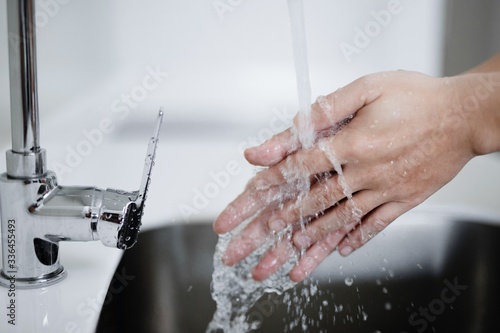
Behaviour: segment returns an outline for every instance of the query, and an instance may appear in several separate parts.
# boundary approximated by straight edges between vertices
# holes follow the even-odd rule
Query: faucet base
[[[63,280],[67,275],[67,273],[62,265],[59,269],[49,274],[36,278],[16,278],[16,272],[6,271],[3,269],[0,270],[0,285],[6,288],[15,289],[28,289],[41,288],[46,287],[59,282]]]

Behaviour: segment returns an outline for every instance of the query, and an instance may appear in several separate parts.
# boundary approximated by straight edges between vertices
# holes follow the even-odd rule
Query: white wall
[[[500,3],[496,0],[479,0],[475,1],[461,0],[447,0],[446,7],[445,41],[444,46],[443,70],[446,75],[454,75],[470,68],[490,57],[494,54],[500,51],[500,34],[498,33],[500,26]]]
[[[148,67],[158,67],[169,72],[169,80],[143,102],[140,109],[156,108],[160,104],[171,110],[171,116],[186,119],[210,120],[225,119],[238,123],[261,122],[267,119],[272,108],[287,106],[292,109],[296,108],[294,67],[291,52],[288,14],[285,0],[231,0],[106,0],[38,0],[38,59],[40,92],[39,96],[42,122],[54,112],[76,112],[66,107],[72,100],[102,84],[97,93],[109,97],[108,101],[92,110],[88,110],[88,115],[109,112],[110,102],[123,91],[129,91],[144,75]],[[317,0],[305,2],[313,95],[325,94],[366,73],[389,69],[407,68],[437,75],[440,71],[443,0],[401,0],[401,12],[391,16],[390,22],[375,33],[368,46],[364,47],[348,62],[340,48],[342,42],[355,45],[356,27],[364,29],[375,21],[371,12],[386,9],[390,0],[350,1]],[[0,76],[0,142],[8,140],[8,90],[5,10],[0,12]],[[234,3],[230,10],[220,15],[213,6],[218,3]],[[0,8],[5,8],[5,0],[0,0]]]

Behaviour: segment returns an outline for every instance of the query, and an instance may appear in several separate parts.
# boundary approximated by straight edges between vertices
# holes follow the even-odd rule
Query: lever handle
[[[140,228],[152,172],[156,155],[156,150],[164,113],[162,109],[160,109],[153,134],[149,142],[145,162],[140,189],[137,191],[129,192],[112,189],[107,189],[103,196],[103,200],[97,224],[97,232],[103,244],[109,246],[125,250],[133,246],[137,241],[138,235]]]

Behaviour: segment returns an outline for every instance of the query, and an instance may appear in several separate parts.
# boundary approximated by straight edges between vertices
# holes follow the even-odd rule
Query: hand
[[[244,154],[251,164],[268,167],[251,180],[243,193],[230,203],[214,223],[214,230],[220,234],[230,231],[247,219],[251,219],[242,231],[234,237],[228,246],[223,261],[230,266],[236,264],[264,243],[269,234],[290,228],[292,245],[283,242],[267,251],[252,272],[254,279],[264,280],[276,271],[297,248],[303,251],[297,263],[290,273],[291,280],[301,281],[315,269],[320,262],[336,249],[343,255],[347,255],[361,246],[401,215],[419,204],[452,179],[473,156],[494,150],[500,141],[497,114],[493,125],[485,109],[490,109],[492,96],[498,95],[498,88],[484,87],[478,95],[487,74],[471,74],[448,78],[432,78],[419,73],[399,71],[376,74],[364,77],[312,104],[311,121],[317,137],[313,146],[307,149],[301,147],[294,129],[300,126],[297,116],[294,127],[275,136],[260,146],[248,149]],[[342,166],[344,179],[338,167],[336,161]],[[500,82],[497,74],[494,79]]]

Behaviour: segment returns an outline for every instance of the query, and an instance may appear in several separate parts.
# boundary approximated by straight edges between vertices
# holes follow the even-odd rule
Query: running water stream
[[[289,251],[292,255],[279,271],[263,282],[257,282],[252,279],[251,270],[259,261],[261,257],[270,247],[274,246],[279,242],[287,242],[292,247],[291,240],[292,230],[288,228],[275,235],[269,235],[265,243],[240,263],[231,267],[224,265],[221,260],[231,239],[241,231],[251,220],[250,218],[233,231],[219,237],[214,258],[214,272],[212,278],[212,297],[218,306],[212,320],[206,329],[206,333],[223,332],[230,333],[245,333],[258,328],[261,323],[249,321],[248,312],[253,306],[264,294],[273,292],[280,294],[294,287],[295,283],[289,279],[288,274],[298,259],[298,255],[294,255],[295,251]],[[312,147],[316,139],[311,119],[311,90],[307,52],[303,0],[288,0],[288,4],[291,27],[293,52],[295,63],[300,121],[295,131],[302,148],[307,149]],[[300,170],[295,170],[286,166],[281,170],[288,183],[282,190],[278,197],[272,197],[269,201],[281,203],[293,196],[299,204],[304,195],[308,193],[310,188],[309,177],[301,176]],[[331,162],[339,177],[339,183],[348,199],[352,204],[353,214],[358,212],[352,200],[352,193],[343,176],[341,165],[326,145],[320,145],[320,148]],[[311,284],[312,291],[317,286]],[[302,228],[305,223],[301,217]]]
[[[311,120],[311,87],[309,75],[309,67],[307,51],[307,40],[306,36],[303,0],[288,0],[288,5],[291,28],[293,54],[295,62],[297,89],[299,112],[298,114],[300,119],[298,130],[299,140],[303,148],[310,148],[315,140],[314,136],[314,132]]]

